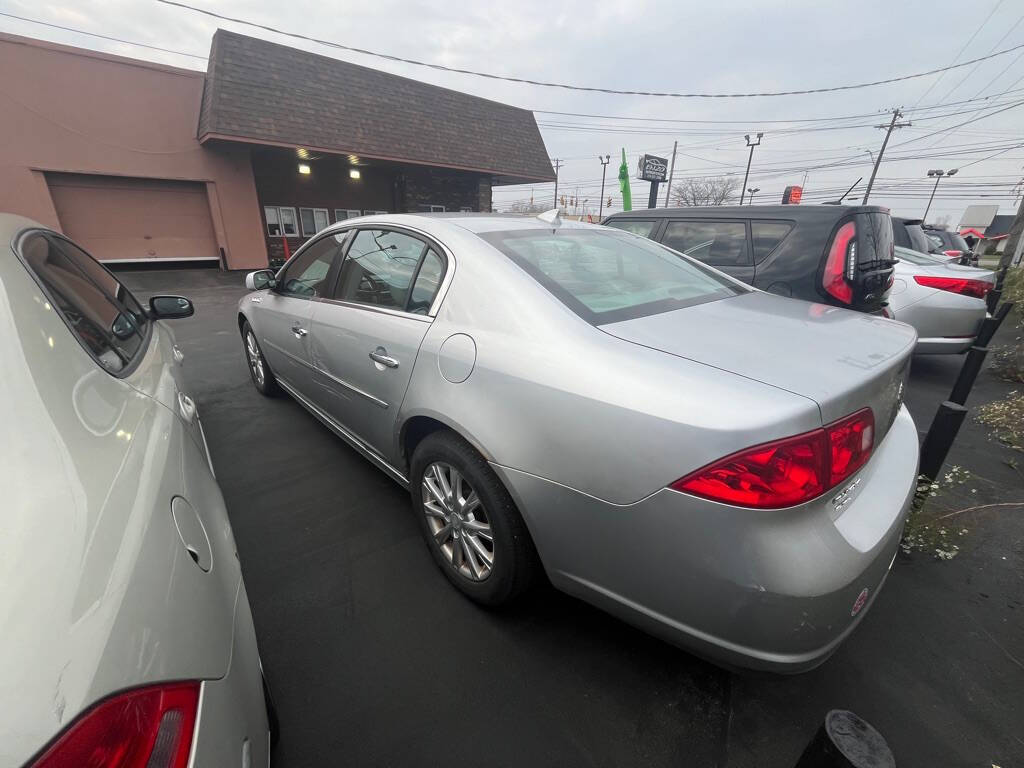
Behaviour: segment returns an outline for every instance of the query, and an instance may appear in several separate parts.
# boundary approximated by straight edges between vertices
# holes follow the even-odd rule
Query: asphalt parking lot
[[[275,767],[463,764],[497,766],[792,766],[830,708],[851,708],[882,731],[902,766],[1012,766],[1024,763],[1024,508],[1005,507],[979,513],[957,559],[944,563],[922,554],[900,555],[886,587],[859,628],[830,661],[815,671],[795,677],[732,674],[662,643],[586,605],[549,589],[531,594],[511,611],[488,613],[460,596],[438,571],[421,539],[405,492],[340,441],[288,397],[268,401],[250,383],[235,319],[237,299],[245,292],[240,272],[127,272],[121,277],[142,297],[161,292],[181,293],[196,301],[196,317],[174,324],[237,539],[263,657],[279,708],[283,735],[274,759]],[[977,504],[1024,500],[1021,472],[1005,463],[1009,454],[969,420],[951,458],[977,475]],[[916,358],[906,401],[922,430],[953,383],[961,358]],[[984,372],[968,405],[982,404],[1008,391],[1008,386]]]

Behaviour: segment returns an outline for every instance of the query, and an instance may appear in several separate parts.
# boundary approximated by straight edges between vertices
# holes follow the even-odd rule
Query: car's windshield
[[[480,236],[509,257],[570,308],[589,322],[597,324],[619,321],[667,311],[743,293],[750,289],[645,238],[611,230],[559,229],[504,231],[484,233]]]
[[[902,261],[916,265],[929,266],[946,263],[948,260],[942,257],[938,257],[898,246],[894,249],[896,258]]]

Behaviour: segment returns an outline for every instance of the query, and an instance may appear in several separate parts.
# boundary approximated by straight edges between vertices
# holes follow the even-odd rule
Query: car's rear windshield
[[[511,259],[566,305],[584,319],[594,324],[615,322],[673,310],[747,292],[748,288],[645,238],[609,229],[564,229],[484,232],[480,236]]]
[[[907,224],[905,227],[913,250],[915,250],[926,253],[930,252],[934,250],[934,246],[930,241],[919,224]]]

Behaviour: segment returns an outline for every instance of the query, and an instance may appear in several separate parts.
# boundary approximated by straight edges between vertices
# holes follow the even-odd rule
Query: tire
[[[243,344],[243,351],[245,355],[250,376],[257,391],[268,397],[274,397],[280,394],[281,390],[272,371],[263,354],[255,335],[248,321],[244,321],[241,329]]]
[[[482,605],[497,606],[509,603],[528,589],[540,573],[540,564],[529,532],[511,497],[487,462],[473,447],[453,432],[442,430],[430,434],[418,445],[412,456],[410,486],[412,505],[427,545],[435,561],[452,584],[469,598]],[[425,474],[441,495],[431,493],[424,481]],[[454,470],[462,479],[454,483],[449,469]],[[447,495],[443,477],[453,493]],[[486,558],[487,552],[492,556],[489,567]],[[480,504],[474,506],[473,495]],[[449,500],[442,504],[441,496]]]

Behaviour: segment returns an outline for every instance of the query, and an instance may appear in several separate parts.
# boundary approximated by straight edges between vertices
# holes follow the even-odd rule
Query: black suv
[[[977,266],[978,258],[964,239],[958,232],[922,225],[924,233],[933,247],[931,252],[944,255],[957,260],[960,264]]]
[[[888,209],[875,206],[794,205],[695,207],[640,210],[613,214],[602,223],[650,238],[756,287],[776,294],[874,313],[883,312],[894,277],[893,230]]]

